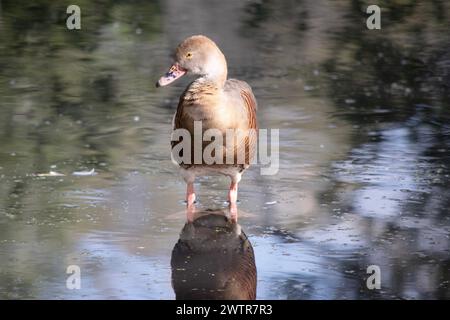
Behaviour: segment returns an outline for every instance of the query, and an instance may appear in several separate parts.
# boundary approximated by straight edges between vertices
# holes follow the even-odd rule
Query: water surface
[[[259,127],[280,129],[280,169],[276,176],[261,176],[258,166],[247,171],[240,185],[239,223],[253,247],[257,271],[257,299],[356,299],[377,298],[418,299],[450,298],[450,80],[450,6],[444,1],[404,1],[382,2],[382,30],[366,30],[365,1],[252,1],[130,1],[76,1],[82,11],[82,31],[69,31],[65,27],[67,1],[42,0],[30,2],[0,0],[0,298],[5,299],[104,299],[175,299],[171,283],[171,254],[185,224],[184,203],[185,185],[169,158],[169,141],[172,117],[179,95],[190,79],[182,79],[169,88],[155,89],[154,82],[168,68],[173,47],[188,35],[202,33],[217,41],[228,59],[229,76],[249,81],[259,102]],[[200,209],[225,209],[227,178],[201,178],[197,184]],[[66,290],[66,267],[79,264],[82,274],[82,290]],[[366,289],[367,266],[378,265],[381,269],[381,290]],[[96,176],[72,176],[72,172],[95,169]],[[42,177],[35,175],[52,171],[66,175],[56,177]]]

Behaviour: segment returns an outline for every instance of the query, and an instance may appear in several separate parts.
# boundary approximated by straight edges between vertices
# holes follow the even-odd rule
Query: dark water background
[[[262,128],[280,128],[280,170],[276,176],[260,176],[257,166],[246,173],[240,185],[240,225],[253,245],[258,275],[257,299],[281,299],[450,298],[450,4],[445,1],[362,1],[358,0],[218,1],[107,1],[77,0],[82,16],[80,32],[65,29],[66,7],[75,1],[0,1],[0,298],[103,298],[172,299],[170,256],[185,221],[183,201],[185,186],[169,157],[169,135],[177,98],[189,80],[181,80],[169,88],[155,89],[154,83],[170,64],[169,54],[185,36],[202,33],[217,41],[228,59],[230,76],[249,81],[259,102],[259,121]],[[225,208],[227,179],[203,178],[197,185],[201,208]],[[367,30],[365,9],[370,3],[382,6],[382,30]],[[82,290],[66,290],[66,268],[73,263],[82,269]],[[381,290],[368,290],[365,283],[367,266],[374,264],[381,267]],[[71,176],[72,172],[96,169],[97,176]],[[52,171],[67,174],[60,177],[38,177],[34,174]]]

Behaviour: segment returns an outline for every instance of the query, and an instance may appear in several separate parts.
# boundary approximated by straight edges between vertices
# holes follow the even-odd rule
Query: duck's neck
[[[219,51],[216,55],[209,59],[208,63],[206,67],[207,72],[198,79],[210,83],[214,83],[219,88],[223,88],[224,85],[227,79],[227,63],[225,58],[223,54]]]
[[[205,94],[210,95],[216,95],[223,90],[223,84],[216,79],[209,77],[201,76],[192,82],[188,87],[184,94],[184,100],[196,100]]]

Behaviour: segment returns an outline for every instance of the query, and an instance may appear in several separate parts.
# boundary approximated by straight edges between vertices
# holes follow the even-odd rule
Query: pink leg
[[[187,205],[188,207],[194,204],[196,198],[194,190],[194,184],[192,183],[188,183],[187,186],[186,199]]]
[[[187,184],[186,201],[187,203],[186,214],[188,222],[193,222],[195,213],[195,204],[194,204],[196,196],[195,197],[194,187],[193,183],[189,183]]]
[[[237,202],[237,198],[238,184],[237,182],[232,182],[230,186],[230,187],[228,195],[228,199],[231,205],[232,202],[233,203],[235,204]]]
[[[238,213],[237,212],[237,203],[236,205],[237,199],[238,183],[236,182],[232,182],[230,186],[228,197],[230,205],[229,207],[230,211],[230,216],[232,221],[237,222]]]
[[[186,208],[186,217],[188,222],[193,222],[194,220],[195,215],[196,211],[195,204],[191,204],[193,205],[188,205]]]
[[[238,218],[238,213],[237,206],[235,202],[234,203],[230,202],[229,210],[230,212],[230,217],[232,222],[237,222]]]

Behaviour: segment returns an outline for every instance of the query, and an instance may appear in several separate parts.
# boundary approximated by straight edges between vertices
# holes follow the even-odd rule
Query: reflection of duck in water
[[[177,299],[256,299],[256,270],[254,252],[251,244],[239,225],[230,221],[222,210],[212,211],[207,210],[200,213],[199,217],[192,222],[186,223],[172,252],[171,264],[172,272],[172,283]]]

